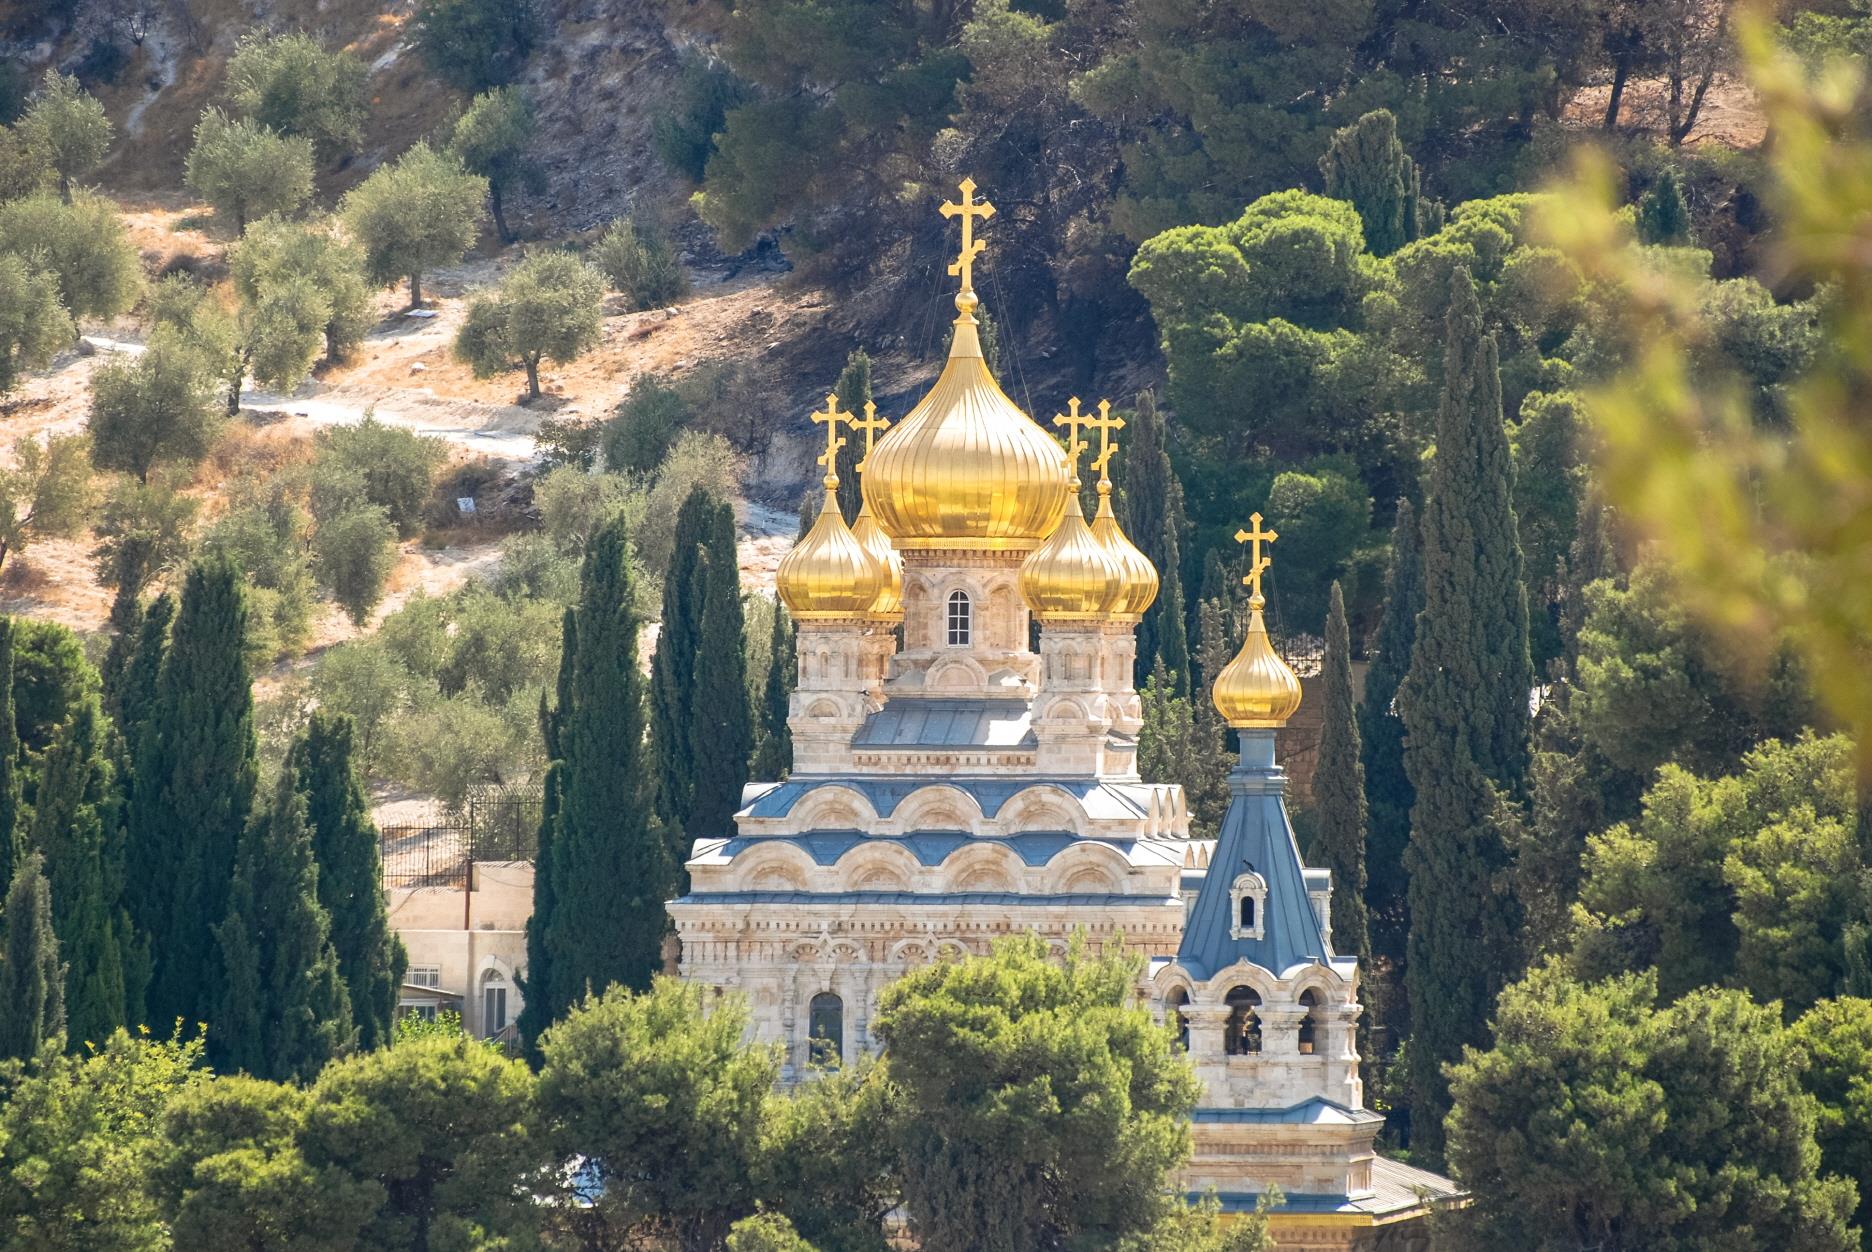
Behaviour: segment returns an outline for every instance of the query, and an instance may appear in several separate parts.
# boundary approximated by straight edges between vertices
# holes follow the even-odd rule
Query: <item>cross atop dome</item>
[[[996,211],[993,204],[985,200],[974,201],[976,185],[972,178],[964,178],[959,185],[961,203],[946,201],[939,208],[944,217],[961,216],[961,248],[957,260],[948,267],[948,275],[961,277],[961,285],[956,298],[956,306],[964,316],[970,314],[978,303],[972,284],[972,270],[974,261],[984,248],[984,243],[974,238],[973,224],[976,217],[984,221],[993,217]]]
[[[810,416],[813,422],[825,424],[827,437],[826,450],[815,461],[827,469],[822,483],[828,491],[837,488],[836,454],[845,444],[845,439],[837,433],[839,424],[843,422],[850,426],[856,426],[853,415],[839,410],[836,393],[826,396],[826,410],[812,412]],[[869,440],[867,440],[867,455],[869,451]]]

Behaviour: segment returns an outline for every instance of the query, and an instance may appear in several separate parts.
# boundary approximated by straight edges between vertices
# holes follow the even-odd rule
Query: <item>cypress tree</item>
[[[1673,169],[1666,167],[1640,199],[1637,214],[1637,231],[1640,241],[1649,245],[1686,246],[1694,243],[1690,214],[1679,177]]]
[[[398,992],[408,962],[402,943],[390,929],[384,897],[378,832],[370,816],[366,795],[355,765],[355,729],[350,717],[315,711],[289,759],[305,804],[317,874],[317,899],[329,918],[331,940],[362,1050],[376,1049],[391,1043]]]
[[[763,691],[758,747],[751,768],[751,777],[763,780],[782,780],[791,769],[792,748],[788,723],[791,695],[797,676],[797,636],[784,605],[776,599],[770,643],[768,668]]]
[[[672,552],[664,580],[660,628],[651,668],[650,707],[653,780],[656,814],[665,826],[678,834],[686,830],[695,795],[695,763],[691,757],[689,729],[692,719],[708,584],[704,548],[714,521],[715,500],[699,486],[683,501],[676,520]]]
[[[1231,637],[1230,616],[1222,600],[1205,601],[1199,608],[1199,647],[1196,660],[1202,679],[1193,701],[1195,732],[1192,751],[1194,769],[1187,785],[1186,801],[1194,830],[1212,838],[1219,828],[1230,802],[1227,778],[1235,762],[1229,749],[1230,730],[1212,701],[1213,681],[1235,653]]]
[[[1366,899],[1375,951],[1398,963],[1403,959],[1408,922],[1404,853],[1409,834],[1414,792],[1404,765],[1404,724],[1395,705],[1396,693],[1408,669],[1423,601],[1422,550],[1416,515],[1408,499],[1399,498],[1390,539],[1390,562],[1386,578],[1385,607],[1359,710],[1359,726],[1368,815]]]
[[[551,954],[549,938],[554,929],[556,905],[552,849],[560,812],[564,772],[562,730],[565,712],[572,707],[577,640],[576,612],[568,608],[562,618],[562,650],[553,705],[542,698],[539,720],[548,763],[543,782],[542,808],[534,865],[534,903],[526,926],[527,968],[519,983],[524,1001],[515,1026],[530,1055],[538,1059],[538,1037],[556,1018],[551,992]]]
[[[742,601],[732,507],[715,500],[704,544],[698,667],[692,684],[686,740],[694,786],[686,827],[672,853],[681,889],[685,881],[681,868],[695,839],[732,833],[734,814],[739,808],[752,748],[752,713],[748,702]]]
[[[1115,507],[1124,530],[1159,572],[1161,593],[1139,624],[1137,636],[1137,665],[1133,680],[1141,686],[1162,648],[1160,641],[1165,621],[1183,621],[1182,615],[1171,616],[1168,606],[1173,595],[1183,596],[1178,541],[1182,521],[1179,488],[1169,454],[1165,421],[1150,389],[1138,393],[1135,409],[1127,421],[1128,442],[1118,463],[1119,472]],[[1172,661],[1177,650],[1172,648],[1166,659],[1173,674],[1178,668]],[[1187,630],[1182,651],[1187,654]]]
[[[42,854],[51,892],[52,921],[67,967],[63,993],[70,1034],[75,1042],[102,1041],[126,1022],[126,990],[122,948],[129,924],[121,906],[122,868],[114,842],[119,829],[116,784],[108,743],[108,728],[95,697],[87,697],[60,728],[45,758],[33,816],[31,842]]]
[[[1161,608],[1156,634],[1157,652],[1153,662],[1153,673],[1157,662],[1162,662],[1172,694],[1186,698],[1193,688],[1187,630],[1187,614],[1179,567],[1180,563],[1179,541],[1174,527],[1167,527],[1164,536],[1165,563],[1162,567],[1160,593],[1154,608]]]
[[[1382,108],[1365,114],[1352,124],[1335,132],[1320,163],[1327,197],[1351,203],[1360,215],[1369,252],[1386,257],[1417,237],[1417,206],[1420,184],[1417,171],[1398,138],[1395,116]]]
[[[116,690],[106,688],[107,709],[115,719],[119,733],[133,754],[141,739],[141,731],[155,708],[162,664],[168,648],[169,630],[175,614],[176,602],[172,595],[165,594],[156,598],[142,614],[135,643]]]
[[[852,350],[833,388],[841,409],[854,414],[861,414],[866,403],[872,401],[872,361],[862,348]],[[848,526],[854,522],[862,502],[860,476],[856,467],[863,447],[861,440],[848,439],[838,451],[836,472],[839,480],[837,498],[840,510]]]
[[[306,1081],[330,1060],[352,1049],[357,1036],[330,931],[330,918],[320,904],[306,799],[291,764],[283,768],[270,806],[253,817],[241,839],[227,917],[218,928],[220,1004],[209,1039],[221,1067],[276,1081]]]
[[[225,556],[197,562],[189,572],[147,718],[141,724],[132,785],[128,853],[134,919],[156,958],[147,998],[151,1022],[164,1030],[172,1023],[212,1020],[220,957],[213,930],[227,914],[232,872],[243,833],[254,811],[257,769],[250,680],[244,654],[246,614],[241,573]]]
[[[1449,1098],[1444,1066],[1460,1059],[1463,1046],[1485,1043],[1489,1013],[1508,972],[1517,924],[1510,900],[1498,889],[1508,865],[1497,809],[1503,793],[1519,793],[1527,761],[1531,672],[1526,601],[1512,499],[1513,467],[1502,419],[1497,358],[1493,339],[1484,332],[1473,282],[1460,268],[1452,280],[1444,388],[1423,528],[1424,609],[1419,618],[1411,665],[1397,696],[1406,731],[1405,765],[1416,793],[1406,860],[1410,914],[1406,974],[1413,1024],[1410,1052],[1413,1151],[1440,1163]]]
[[[9,883],[4,910],[4,949],[0,951],[0,1003],[7,1010],[0,1014],[0,1058],[28,1059],[37,1053],[44,1043],[64,1030],[64,969],[59,960],[59,946],[53,923],[49,886],[42,871],[43,859],[37,852],[22,856]]]
[[[1370,952],[1365,900],[1366,874],[1366,806],[1361,748],[1352,685],[1349,631],[1341,587],[1336,579],[1331,588],[1322,671],[1322,724],[1313,791],[1318,846],[1332,875],[1332,939],[1336,953],[1364,957]]]
[[[13,618],[0,614],[0,874],[9,884],[26,851],[21,813],[20,745],[14,702]]]
[[[113,561],[113,573],[116,589],[108,620],[112,636],[102,667],[105,709],[117,717],[126,673],[136,653],[146,612],[141,597],[154,551],[154,540],[147,533],[135,532],[122,537]]]
[[[582,570],[570,681],[557,734],[560,750],[557,810],[550,838],[552,908],[544,933],[549,977],[545,992],[549,1020],[556,1020],[589,990],[599,992],[615,983],[641,991],[659,969],[666,901],[675,880],[664,835],[649,806],[642,684],[637,663],[637,631],[624,522],[617,518],[589,541]]]

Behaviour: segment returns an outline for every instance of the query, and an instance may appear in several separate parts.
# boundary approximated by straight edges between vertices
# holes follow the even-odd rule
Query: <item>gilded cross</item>
[[[961,216],[961,249],[958,259],[948,267],[948,275],[961,277],[961,292],[972,294],[972,266],[975,259],[984,248],[984,244],[974,238],[973,222],[977,217],[985,221],[994,215],[995,207],[985,200],[977,202],[973,199],[976,186],[972,178],[965,178],[958,186],[962,194],[961,203],[946,201],[939,208],[944,217]]]
[[[1091,467],[1100,473],[1101,478],[1107,478],[1109,462],[1117,447],[1110,436],[1125,426],[1123,418],[1111,414],[1111,404],[1109,400],[1101,400],[1098,406],[1098,417],[1087,417],[1084,424],[1089,428],[1098,429],[1100,436],[1100,454]]]
[[[1068,430],[1067,458],[1075,480],[1077,476],[1077,465],[1080,453],[1088,446],[1078,435],[1079,428],[1094,424],[1096,420],[1089,415],[1080,413],[1081,402],[1077,396],[1070,398],[1068,412],[1054,415],[1053,425],[1064,427]]]
[[[1255,601],[1262,598],[1261,577],[1271,564],[1271,559],[1262,553],[1263,542],[1270,544],[1279,537],[1272,529],[1262,531],[1262,514],[1256,513],[1251,515],[1252,532],[1247,530],[1238,530],[1235,536],[1236,541],[1251,543],[1251,560],[1249,572],[1241,581],[1251,589],[1251,596]]]
[[[836,433],[841,422],[852,424],[852,415],[846,412],[839,412],[836,394],[828,394],[826,410],[812,413],[810,419],[816,423],[824,423],[827,428],[827,449],[816,461],[825,467],[828,485],[836,484],[836,454],[846,441]]]
[[[865,435],[864,457],[858,462],[855,468],[861,472],[865,469],[873,449],[875,436],[890,427],[891,423],[889,419],[877,416],[875,401],[865,401],[863,418],[849,417],[845,419],[849,427],[854,430],[863,430]]]

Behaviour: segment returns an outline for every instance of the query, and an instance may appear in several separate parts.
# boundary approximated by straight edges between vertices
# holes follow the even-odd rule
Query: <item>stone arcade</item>
[[[1081,930],[1095,948],[1117,937],[1150,960],[1142,995],[1180,1030],[1204,1087],[1185,1184],[1195,1194],[1215,1188],[1229,1208],[1247,1208],[1271,1184],[1285,1194],[1274,1223],[1281,1248],[1400,1249],[1423,1245],[1428,1208],[1455,1190],[1448,1181],[1378,1157],[1372,1146],[1383,1119],[1363,1108],[1356,1042],[1358,962],[1329,948],[1329,873],[1303,866],[1287,816],[1273,733],[1299,706],[1299,683],[1270,646],[1261,616],[1262,544],[1275,538],[1254,519],[1250,625],[1241,652],[1216,681],[1215,703],[1242,739],[1229,810],[1217,841],[1192,840],[1180,787],[1141,779],[1134,765],[1142,705],[1132,685],[1136,625],[1157,594],[1157,573],[1117,525],[1107,473],[1121,421],[1106,406],[1056,415],[1066,449],[1005,396],[982,359],[972,283],[976,224],[994,213],[967,181],[943,213],[963,219],[957,311],[947,363],[929,393],[897,424],[825,408],[824,509],[778,570],[779,593],[798,622],[799,683],[790,708],[796,767],[787,781],[750,784],[733,832],[694,843],[689,894],[671,903],[684,977],[746,994],[759,1038],[786,1045],[786,1081],[803,1080],[815,1063],[876,1048],[869,1021],[881,988],[910,967],[1032,930],[1061,950]],[[865,437],[861,513],[848,528],[834,501],[840,426]],[[1078,468],[1096,433],[1097,512],[1090,525],[1081,513]]]

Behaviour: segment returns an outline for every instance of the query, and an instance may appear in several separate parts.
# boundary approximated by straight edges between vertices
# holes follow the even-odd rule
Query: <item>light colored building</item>
[[[406,947],[410,964],[399,997],[399,1012],[431,1018],[444,1010],[460,1013],[464,1029],[479,1037],[510,1037],[523,1002],[519,979],[524,973],[526,957],[525,927],[532,908],[534,871],[529,861],[477,861],[463,867],[467,878],[460,886],[392,886],[387,890],[389,922]]]
[[[1135,762],[1142,707],[1132,684],[1136,625],[1157,594],[1157,575],[1112,516],[1107,470],[1120,420],[1070,407],[1053,421],[1067,433],[1068,453],[1000,390],[981,354],[972,281],[975,221],[993,215],[968,182],[944,214],[962,217],[961,288],[948,361],[929,393],[879,440],[883,420],[826,409],[825,507],[778,571],[778,591],[798,623],[799,679],[790,712],[796,766],[787,781],[750,785],[732,835],[697,840],[687,865],[692,888],[671,904],[685,977],[746,994],[758,1038],[785,1044],[787,1081],[802,1079],[814,1061],[875,1048],[871,1024],[880,990],[914,964],[986,949],[999,936],[1034,931],[1058,949],[1083,932],[1094,951],[1119,939],[1151,960],[1144,996],[1182,1027],[1204,1089],[1186,1185],[1242,1207],[1274,1184],[1287,1196],[1274,1221],[1282,1248],[1405,1250],[1421,1240],[1427,1207],[1453,1184],[1375,1156],[1380,1117],[1363,1109],[1356,1040],[1358,962],[1330,951],[1327,872],[1303,866],[1287,816],[1273,738],[1299,705],[1299,683],[1269,645],[1257,601],[1262,534],[1256,517],[1256,600],[1244,649],[1218,682],[1217,706],[1242,733],[1242,757],[1219,841],[1192,841],[1180,787],[1139,778]],[[848,528],[834,502],[840,424],[865,438],[862,512]],[[1080,513],[1078,465],[1096,432],[1099,507],[1091,524]]]

